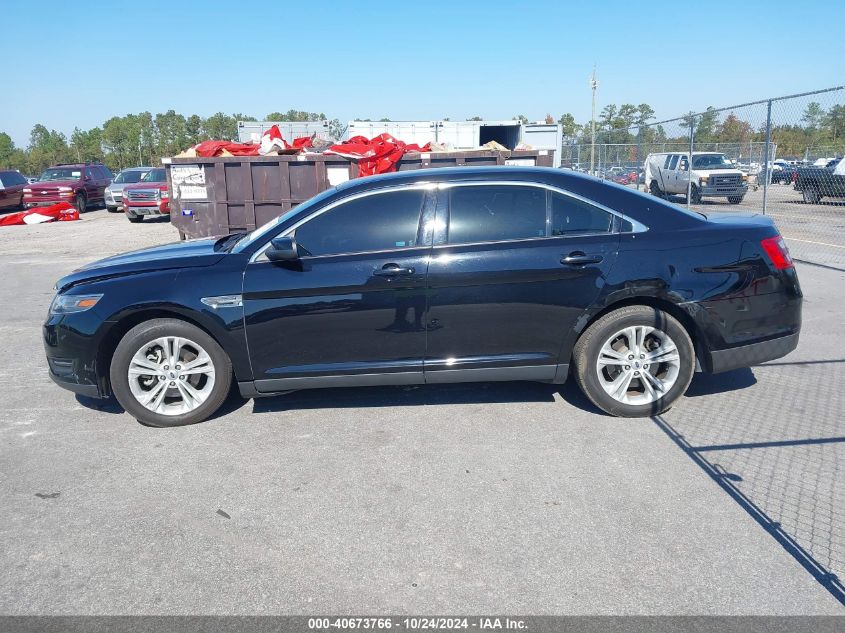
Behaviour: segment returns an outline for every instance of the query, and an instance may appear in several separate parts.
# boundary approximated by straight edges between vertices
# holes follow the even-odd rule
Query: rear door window
[[[601,233],[610,232],[612,225],[612,215],[606,211],[589,203],[578,199],[553,192],[551,210],[551,236],[558,236]]]
[[[546,236],[546,193],[544,189],[529,186],[492,185],[455,186],[449,190],[450,219],[448,233],[448,243],[452,244],[540,238]]]
[[[679,155],[675,154],[673,154],[669,163],[669,165],[668,169],[671,170],[675,170],[677,166],[679,159]]]

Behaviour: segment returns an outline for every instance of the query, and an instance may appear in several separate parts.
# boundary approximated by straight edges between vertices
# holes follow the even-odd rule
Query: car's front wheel
[[[126,333],[116,348],[111,364],[110,379],[113,393],[124,409],[145,425],[160,427],[179,426],[201,422],[213,414],[225,400],[231,385],[231,362],[225,352],[210,335],[193,325],[177,319],[154,319],[137,325]]]
[[[695,365],[694,347],[686,330],[674,317],[660,310],[646,306],[627,306],[606,314],[586,329],[579,339],[573,351],[573,360],[577,382],[589,399],[599,408],[610,414],[623,417],[640,417],[659,414],[668,409],[686,390],[693,376]]]
[[[77,210],[80,214],[84,213],[87,209],[87,201],[86,197],[84,193],[81,192],[76,195],[75,206]]]

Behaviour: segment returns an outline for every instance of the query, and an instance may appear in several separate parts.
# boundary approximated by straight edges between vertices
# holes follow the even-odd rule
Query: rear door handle
[[[560,261],[561,264],[566,265],[576,265],[574,266],[599,263],[604,259],[601,255],[588,255],[579,251],[575,251],[564,257]]]
[[[414,275],[415,269],[411,267],[402,267],[397,264],[391,264],[386,264],[380,269],[373,270],[373,276],[384,277],[394,277],[408,275]]]

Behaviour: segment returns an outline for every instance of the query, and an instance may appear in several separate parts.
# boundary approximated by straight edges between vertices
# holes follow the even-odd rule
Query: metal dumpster
[[[181,239],[215,236],[254,229],[322,191],[359,176],[357,161],[334,155],[305,153],[296,155],[204,158],[200,157],[163,159],[171,195],[171,223],[178,230]],[[397,166],[399,170],[444,167],[498,165],[523,165],[552,166],[552,151],[542,150],[498,152],[488,150],[457,152],[406,153]]]

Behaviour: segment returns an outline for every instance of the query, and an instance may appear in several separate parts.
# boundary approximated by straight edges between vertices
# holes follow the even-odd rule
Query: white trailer
[[[548,124],[543,122],[523,124],[516,120],[494,121],[388,121],[383,122],[354,120],[348,123],[346,138],[357,136],[373,137],[383,133],[387,133],[404,142],[422,145],[430,142],[448,145],[457,150],[466,150],[478,148],[491,141],[495,141],[507,148],[513,150],[521,143],[529,144],[533,149],[550,151],[554,154],[552,164],[556,167],[560,165],[560,154],[562,138],[561,126],[557,124]]]

